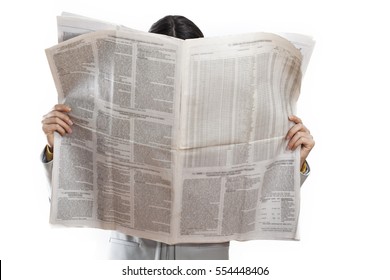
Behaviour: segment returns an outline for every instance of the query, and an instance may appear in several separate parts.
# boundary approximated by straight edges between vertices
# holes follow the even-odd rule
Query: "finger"
[[[296,133],[300,131],[303,132],[310,134],[309,130],[301,123],[297,123],[299,124],[296,124],[292,127],[291,127],[286,136],[287,141],[288,140],[292,139],[292,138]]]
[[[54,117],[50,118],[47,118],[42,121],[43,125],[43,129],[44,131],[51,127],[50,125],[54,124],[58,124],[59,125],[68,133],[72,133],[72,129],[71,128],[68,124],[61,119],[59,118]],[[49,131],[48,132],[49,134]]]
[[[70,112],[71,110],[71,109],[68,105],[62,104],[56,104],[53,108],[52,110],[55,110],[65,112]]]
[[[54,135],[52,134],[47,134],[49,135],[45,135],[47,136],[47,140],[48,144],[52,151],[53,151],[54,145]]]
[[[298,117],[294,115],[291,115],[287,118],[291,121],[292,121],[297,124],[300,123],[302,123],[302,120]]]
[[[290,148],[291,149],[300,138],[311,138],[313,137],[309,134],[305,132],[299,131],[298,132],[297,131],[289,141],[288,144],[288,148]]]
[[[62,120],[70,125],[73,125],[73,123],[70,118],[66,113],[64,113],[57,111],[52,111],[50,112],[44,116],[43,117],[42,123],[43,123],[45,119],[52,118],[58,118]]]
[[[302,148],[307,148],[305,149],[311,150],[312,149],[314,145],[314,141],[312,136],[307,134],[303,134],[299,135],[299,132],[298,135],[294,136],[290,141],[288,144],[288,148],[291,150],[295,150],[298,146],[302,146]]]
[[[55,131],[61,134],[61,136],[64,136],[66,133],[66,131],[61,125],[57,124],[47,124],[49,125],[45,125],[45,127],[43,129],[45,133],[47,136],[54,133]]]

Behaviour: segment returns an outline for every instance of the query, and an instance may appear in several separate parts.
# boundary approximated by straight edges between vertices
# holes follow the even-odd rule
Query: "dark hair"
[[[190,20],[183,16],[173,15],[168,15],[154,23],[148,32],[166,35],[185,40],[185,39],[202,38],[204,37],[200,29]]]

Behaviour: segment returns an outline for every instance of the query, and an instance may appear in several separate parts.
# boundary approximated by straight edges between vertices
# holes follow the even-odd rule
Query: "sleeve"
[[[300,176],[301,182],[301,186],[302,186],[305,180],[306,180],[310,173],[310,168],[309,164],[305,161],[306,169],[302,172],[301,170]]]
[[[45,147],[41,153],[41,161],[43,165],[48,182],[48,186],[49,200],[51,199],[52,187],[52,176],[53,160],[48,160],[47,153],[47,147]]]

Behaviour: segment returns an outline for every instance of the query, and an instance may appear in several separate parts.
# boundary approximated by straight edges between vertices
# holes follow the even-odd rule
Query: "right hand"
[[[68,115],[72,108],[64,104],[56,104],[53,108],[49,113],[43,116],[42,123],[42,129],[46,135],[48,144],[51,149],[53,149],[54,143],[54,132],[58,132],[63,136],[68,133],[72,133],[71,127],[73,123]]]

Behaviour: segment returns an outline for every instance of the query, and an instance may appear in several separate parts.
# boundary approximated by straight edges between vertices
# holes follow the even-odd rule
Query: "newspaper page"
[[[158,232],[162,239],[167,239],[171,231],[170,227],[173,165],[170,148],[175,124],[175,120],[179,119],[177,109],[179,104],[180,63],[176,63],[180,52],[179,40],[168,37],[138,35],[130,36],[126,33],[113,31],[103,31],[75,37],[47,51],[59,95],[59,101],[68,104],[72,109],[70,116],[74,122],[72,135],[55,140],[53,176],[53,186],[51,221],[61,221],[64,225],[97,227],[125,231],[132,227],[132,234],[153,239],[152,232]],[[153,190],[146,188],[153,185]]]
[[[57,16],[58,42],[61,42],[79,35],[101,30],[116,30],[136,32],[142,32],[135,29],[132,29],[126,26],[108,22],[67,12],[62,12],[60,16]],[[312,37],[301,34],[280,32],[276,32],[276,34],[288,40],[300,51],[302,56],[301,71],[303,76],[306,71],[311,56],[314,49],[315,42]]]
[[[222,38],[215,38],[185,42],[188,59],[185,69],[189,69],[189,75],[183,77],[182,108],[180,123],[181,133],[179,151],[179,166],[184,168],[179,173],[182,177],[179,182],[181,212],[178,241],[201,242],[206,239],[214,242],[230,240],[267,239],[295,239],[299,208],[299,190],[300,184],[298,152],[293,153],[287,150],[285,136],[291,125],[288,121],[288,116],[295,113],[295,106],[299,93],[301,77],[301,53],[286,40],[271,34],[259,33]]]
[[[184,41],[151,33],[109,30],[82,35],[46,50],[49,62],[59,95],[59,102],[68,104],[72,109],[70,116],[74,122],[72,134],[62,137],[56,135],[54,157],[51,223],[69,226],[85,226],[116,230],[131,235],[169,243],[208,242],[223,242],[229,240],[272,239],[295,239],[299,213],[299,151],[287,152],[285,136],[290,126],[288,115],[294,113],[300,87],[302,55],[290,42],[274,34],[261,33]]]
[[[100,30],[118,30],[120,26],[115,24],[101,21],[86,17],[70,13],[64,12],[60,15],[62,16],[57,16],[57,25],[58,41],[59,43],[70,39],[83,34],[89,33]]]
[[[278,35],[286,39],[292,43],[301,53],[302,57],[301,67],[302,77],[302,79],[306,71],[312,54],[314,49],[315,43],[315,42],[312,37],[306,35],[293,33],[275,33]]]
[[[57,25],[58,41],[59,43],[83,34],[90,33],[95,31],[106,30],[116,30],[121,31],[140,32],[136,30],[129,28],[125,26],[99,20],[67,12],[63,12],[60,16],[57,16]]]

